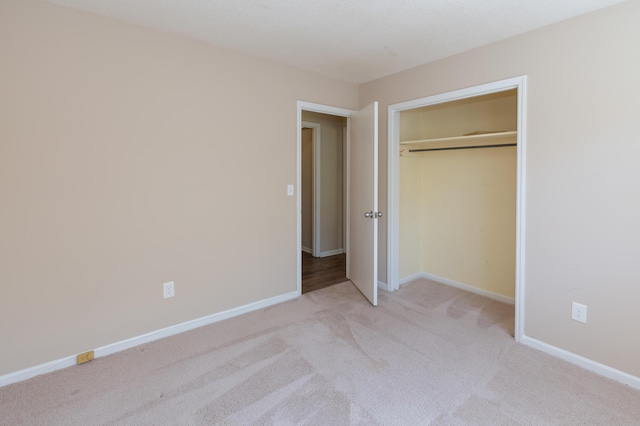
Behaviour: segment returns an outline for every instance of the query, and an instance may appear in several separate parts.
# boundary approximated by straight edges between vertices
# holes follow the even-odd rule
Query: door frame
[[[320,165],[321,159],[321,124],[307,121],[302,121],[301,129],[306,128],[312,129],[312,204],[312,222],[311,227],[312,231],[312,256],[316,257],[320,256],[321,214],[321,199],[320,195],[321,187],[321,169]]]
[[[301,182],[301,148],[302,110],[343,117],[347,118],[347,136],[349,133],[350,122],[349,117],[357,111],[348,109],[320,104],[303,101],[297,101],[297,128],[296,132],[297,136],[296,151],[296,186],[298,189],[298,193],[296,197],[296,231],[297,235],[296,250],[296,271],[297,293],[299,297],[302,293],[302,251],[301,198],[300,194]],[[343,160],[346,164],[346,169],[347,173],[344,178],[344,185],[346,189],[344,198],[346,202],[344,206],[347,220],[344,224],[345,241],[346,243],[344,249],[348,254],[349,244],[349,179],[348,177],[349,145],[348,137],[344,142],[346,146],[346,151],[347,155]],[[349,266],[347,261],[347,269],[346,274],[349,278]]]
[[[516,77],[462,89],[395,104],[388,105],[388,200],[387,279],[387,284],[390,291],[398,290],[400,285],[399,258],[399,232],[400,228],[399,217],[400,208],[399,201],[400,167],[399,155],[400,145],[400,112],[407,110],[513,89],[517,89],[517,136],[516,233],[515,316],[514,336],[516,341],[520,342],[524,339],[525,265],[525,223],[526,169],[526,89],[527,75]]]

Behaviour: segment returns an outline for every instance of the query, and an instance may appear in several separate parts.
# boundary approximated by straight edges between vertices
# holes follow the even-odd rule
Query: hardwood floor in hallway
[[[302,294],[306,293],[346,281],[346,254],[342,254],[321,258],[314,258],[310,253],[302,252]]]

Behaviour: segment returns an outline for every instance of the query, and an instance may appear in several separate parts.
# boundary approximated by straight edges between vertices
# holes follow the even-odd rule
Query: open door
[[[350,130],[348,159],[349,163],[349,244],[347,255],[347,276],[373,305],[377,307],[377,295],[378,219],[382,215],[378,210],[378,157],[377,153],[378,137],[378,103],[375,102],[350,116]]]

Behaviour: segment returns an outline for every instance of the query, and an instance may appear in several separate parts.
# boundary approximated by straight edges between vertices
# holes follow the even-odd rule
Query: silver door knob
[[[383,213],[381,212],[376,212],[374,215],[375,218],[379,218],[383,216]]]
[[[371,211],[369,212],[365,212],[364,215],[365,218],[372,218],[374,217],[374,213]]]

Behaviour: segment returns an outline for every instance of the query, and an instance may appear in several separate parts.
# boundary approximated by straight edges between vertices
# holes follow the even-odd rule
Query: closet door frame
[[[514,336],[516,341],[521,342],[524,338],[525,280],[525,222],[526,168],[526,87],[527,76],[525,75],[494,82],[395,104],[388,106],[388,202],[387,257],[388,273],[387,282],[388,290],[393,291],[398,290],[400,286],[399,265],[399,231],[400,227],[399,218],[400,207],[399,202],[400,166],[399,156],[400,148],[400,112],[406,110],[509,90],[517,88],[517,160],[516,233],[515,298],[515,319]]]

